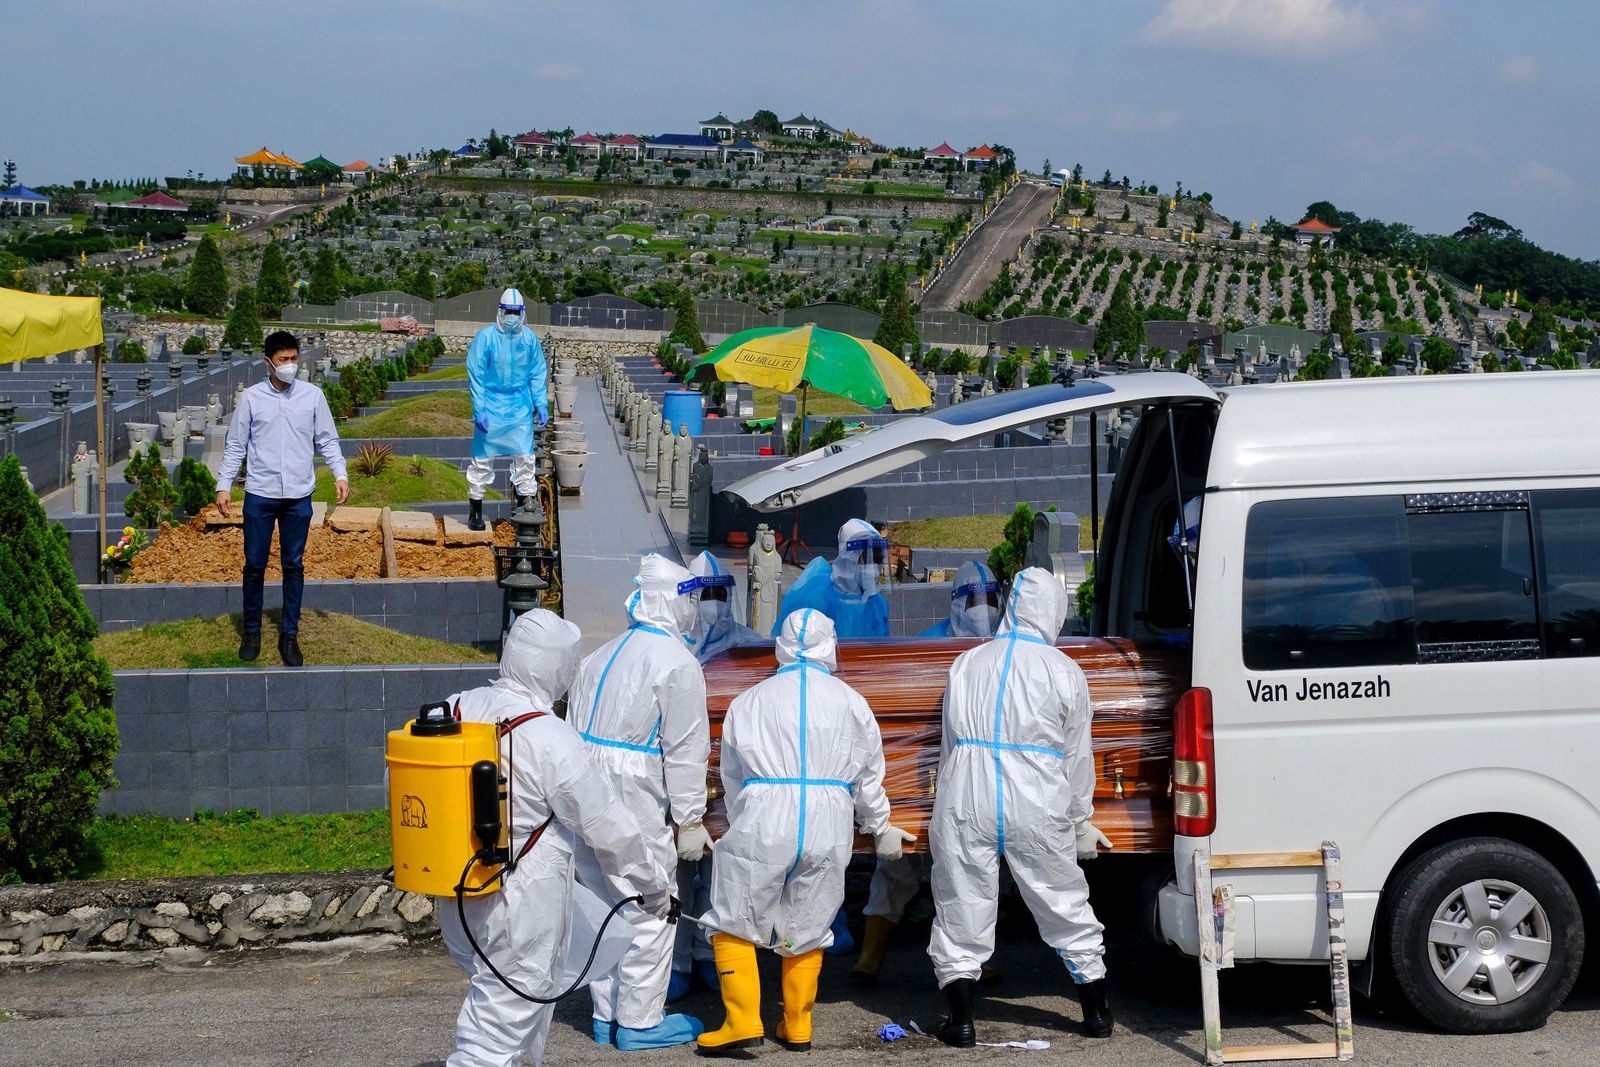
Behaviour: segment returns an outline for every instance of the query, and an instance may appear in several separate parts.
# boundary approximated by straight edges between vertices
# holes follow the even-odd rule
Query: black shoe
[[[1090,1038],[1108,1038],[1112,1035],[1114,1024],[1113,1016],[1107,1003],[1104,979],[1076,986],[1083,1015],[1082,1032]]]
[[[242,636],[238,654],[239,659],[246,662],[254,661],[260,656],[260,633],[247,631]]]
[[[298,644],[296,635],[289,634],[279,636],[278,649],[284,666],[291,667],[301,667],[304,662],[302,654]]]
[[[469,500],[469,516],[467,524],[470,531],[481,531],[486,528],[482,513],[482,501],[478,499]]]
[[[971,979],[957,979],[945,986],[949,1014],[935,1034],[938,1040],[949,1046],[959,1048],[970,1048],[976,1046],[976,1037],[973,1019],[976,981]]]

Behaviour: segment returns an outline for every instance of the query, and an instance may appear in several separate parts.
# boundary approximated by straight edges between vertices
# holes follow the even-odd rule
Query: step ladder
[[[1203,848],[1194,855],[1194,883],[1198,932],[1206,1064],[1211,1065],[1248,1062],[1323,1059],[1350,1060],[1353,1056],[1353,1029],[1340,850],[1335,842],[1324,841],[1319,851],[1262,853],[1215,854]],[[1213,887],[1212,871],[1299,868],[1322,867],[1329,952],[1334,1040],[1329,1042],[1293,1043],[1246,1046],[1223,1046],[1218,971],[1233,964],[1223,951],[1224,931],[1231,928],[1232,895],[1230,886]]]

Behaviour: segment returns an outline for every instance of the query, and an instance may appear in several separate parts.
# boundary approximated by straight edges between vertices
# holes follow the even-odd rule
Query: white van
[[[1115,477],[1098,552],[1092,634],[1191,649],[1190,687],[1173,711],[1173,877],[1154,904],[1159,935],[1192,955],[1197,949],[1191,858],[1198,847],[1231,854],[1316,850],[1325,839],[1342,847],[1349,953],[1369,989],[1375,973],[1388,974],[1421,1016],[1450,1031],[1503,1031],[1538,1025],[1563,1001],[1578,975],[1600,884],[1600,372],[1556,372],[1295,383],[1214,391],[1186,375],[1155,372],[1093,379],[1002,394],[907,420],[777,466],[728,490],[762,511],[794,506],[961,443],[978,442],[1023,425],[1111,408],[1142,408]],[[1236,959],[1293,962],[1328,959],[1320,870],[1228,870],[1236,900]],[[1202,498],[1197,552],[1175,553],[1167,541],[1186,502]]]

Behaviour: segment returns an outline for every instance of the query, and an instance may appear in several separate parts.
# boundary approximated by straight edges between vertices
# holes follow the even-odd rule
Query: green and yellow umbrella
[[[897,356],[873,342],[808,324],[800,327],[760,327],[737,332],[700,359],[690,377],[699,380],[721,379],[791,393],[810,387],[873,407],[889,404],[897,411],[931,406],[933,400],[928,386]]]

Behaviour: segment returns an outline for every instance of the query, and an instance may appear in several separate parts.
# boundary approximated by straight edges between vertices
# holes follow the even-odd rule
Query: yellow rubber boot
[[[888,949],[889,938],[895,925],[893,921],[882,916],[867,915],[861,952],[850,973],[852,980],[860,984],[872,985],[876,983]]]
[[[719,932],[711,938],[726,1016],[722,1028],[699,1035],[697,1045],[702,1052],[712,1055],[762,1045],[764,1038],[764,1028],[760,1014],[760,983],[754,944]]]
[[[798,957],[782,957],[782,984],[784,1015],[776,1033],[777,1041],[790,1051],[809,1051],[811,1047],[813,1012],[822,962],[823,950],[819,948]]]

